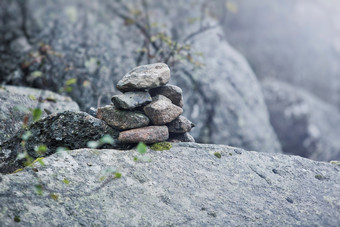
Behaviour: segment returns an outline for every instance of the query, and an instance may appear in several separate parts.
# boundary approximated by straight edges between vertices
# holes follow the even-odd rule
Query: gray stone
[[[18,173],[0,176],[0,226],[43,226],[77,226],[81,225],[114,226],[335,226],[340,226],[340,167],[329,163],[312,161],[301,157],[248,151],[227,146],[189,143],[176,144],[168,151],[149,151],[145,154],[152,162],[133,161],[135,156],[140,156],[136,150],[112,150],[79,149],[56,154],[42,160],[45,166],[35,163],[33,168],[27,168]],[[115,172],[121,172],[121,178],[114,178]],[[221,158],[216,157],[215,153],[221,154]],[[20,224],[13,221],[20,219]],[[65,178],[69,184],[65,184]]]
[[[134,92],[127,92],[123,94],[113,96],[112,99],[111,99],[115,107],[123,109],[128,109],[130,110],[140,106],[142,106],[152,101],[152,99],[149,93],[147,92],[140,91],[136,91]]]
[[[162,95],[157,95],[152,97],[152,101],[156,101],[161,100],[169,102],[170,102],[172,101],[168,98]]]
[[[6,140],[13,136],[17,132],[22,129],[24,121],[28,124],[32,123],[32,109],[39,108],[42,112],[41,117],[46,117],[48,114],[61,112],[66,110],[77,111],[79,110],[78,104],[74,102],[71,98],[64,96],[59,95],[51,91],[35,89],[26,87],[6,86],[0,86],[0,145]]]
[[[167,124],[170,133],[181,133],[190,132],[190,131],[195,125],[189,120],[185,117],[184,116],[180,116],[171,122]]]
[[[121,1],[60,0],[56,1],[28,0],[23,1],[1,0],[0,16],[0,50],[7,50],[0,55],[0,83],[22,84],[57,91],[64,89],[66,81],[73,78],[77,79],[77,83],[71,84],[72,90],[67,94],[75,100],[83,111],[87,111],[91,106],[97,107],[109,104],[112,95],[120,93],[114,88],[120,78],[130,69],[136,66],[166,59],[161,53],[155,58],[147,59],[148,54],[138,51],[144,48],[145,39],[141,29],[124,18],[121,14],[133,16],[129,8],[140,9],[140,0],[129,3]],[[264,152],[281,152],[280,145],[270,124],[268,114],[257,79],[244,58],[228,44],[220,26],[213,26],[219,23],[209,15],[202,15],[202,7],[207,14],[216,1],[196,0],[180,1],[148,1],[150,23],[166,26],[151,27],[151,34],[168,34],[173,41],[178,42],[178,47],[190,46],[190,55],[182,55],[186,59],[191,56],[194,62],[168,60],[172,75],[171,83],[183,88],[184,106],[184,115],[197,124],[191,132],[197,141],[207,143],[221,143]],[[21,48],[11,48],[19,38],[25,38],[31,47],[31,51],[27,53]],[[31,82],[25,79],[36,71],[41,71],[41,77],[32,77]],[[202,22],[188,23],[188,18],[203,18]],[[213,28],[198,32],[200,23],[204,27],[211,25]],[[150,44],[150,53],[154,54],[158,51]],[[43,63],[38,61],[41,57],[45,58]]]
[[[152,64],[139,66],[135,68],[126,74],[117,84],[117,88],[121,91],[131,91],[147,89],[163,86],[163,85],[167,84],[170,79],[170,69],[166,64],[162,63],[156,63]]]
[[[169,134],[168,129],[166,126],[148,126],[148,127],[133,129],[121,132],[120,133],[118,139],[121,143],[134,143],[143,142],[148,144],[153,143],[165,141],[169,138]]]
[[[153,124],[158,125],[163,125],[172,121],[180,115],[182,114],[183,110],[179,107],[166,100],[158,100],[152,102],[144,107],[144,111],[147,116],[149,117]]]
[[[143,127],[148,125],[150,121],[148,117],[141,112],[134,111],[122,110],[118,109],[111,105],[106,105],[108,106],[98,108],[97,111],[97,118],[98,118],[104,121],[109,125],[120,130],[124,130],[136,128]]]
[[[333,106],[321,100],[307,92],[295,87],[279,81],[272,80],[264,82],[263,87],[264,96],[269,110],[271,122],[275,130],[282,145],[283,151],[288,154],[298,155],[315,160],[325,161],[340,160],[340,142],[339,138],[340,132],[340,112]]]
[[[113,139],[117,139],[119,132],[108,126],[105,122],[93,117],[87,113],[81,112],[76,112],[67,111],[60,113],[52,114],[30,125],[27,130],[21,130],[9,140],[5,141],[0,148],[0,173],[9,173],[23,166],[26,159],[17,160],[18,154],[24,153],[26,151],[33,159],[46,156],[55,153],[58,147],[62,147],[70,149],[86,148],[88,142],[97,140],[101,138],[105,135],[110,135]],[[24,144],[24,148],[22,145],[22,136],[28,131],[32,134]],[[35,147],[39,147],[41,145],[46,145],[46,151],[37,152]],[[118,148],[127,148],[123,145],[119,145],[118,141],[109,147]]]
[[[168,98],[172,101],[172,103],[180,107],[183,107],[183,101],[182,90],[180,87],[173,85],[169,85],[169,84],[164,86],[152,89],[148,92],[150,92],[151,96],[162,95]]]
[[[195,142],[195,139],[187,132],[185,133],[170,133],[169,136],[169,140],[167,141],[174,142]]]

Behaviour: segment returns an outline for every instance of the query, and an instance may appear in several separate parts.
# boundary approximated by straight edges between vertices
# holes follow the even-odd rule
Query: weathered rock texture
[[[0,145],[6,140],[12,136],[22,128],[26,114],[28,118],[28,123],[32,121],[30,109],[40,108],[44,113],[40,117],[44,117],[52,113],[61,112],[67,110],[78,111],[79,109],[78,105],[68,97],[59,95],[55,93],[46,90],[42,90],[24,87],[8,86],[0,86]]]
[[[331,103],[340,109],[340,63],[340,41],[338,37],[340,36],[340,9],[338,0],[316,0],[312,1],[308,0],[293,1],[269,0],[245,0],[241,1],[232,1],[236,5],[237,13],[229,12],[225,13],[225,19],[224,30],[227,37],[231,44],[237,48],[249,61],[257,76],[261,78],[276,78],[307,90],[327,102]],[[220,2],[221,6],[219,8],[224,9],[225,0],[215,1],[215,3]]]
[[[93,225],[104,226],[335,226],[340,226],[340,167],[324,162],[317,162],[299,157],[276,154],[271,155],[257,152],[250,152],[226,146],[214,145],[200,145],[192,143],[174,145],[170,151],[150,151],[145,154],[151,158],[151,162],[135,162],[136,151],[101,150],[85,149],[69,151],[43,159],[45,166],[35,163],[35,171],[30,167],[18,173],[7,175],[0,175],[0,226],[38,226],[42,224],[49,226],[89,226]],[[114,170],[122,174],[120,179],[114,179]],[[221,158],[215,157],[214,152],[220,152]]]
[[[97,118],[102,120],[104,121],[109,125],[120,130],[124,130],[136,128],[143,127],[148,125],[150,121],[148,117],[141,112],[132,111],[126,110],[122,110],[118,109],[111,105],[106,105],[108,106],[98,108],[97,111]]]
[[[168,83],[170,79],[170,69],[166,64],[162,63],[154,63],[156,64],[151,64],[139,66],[135,68],[131,71],[126,74],[117,84],[117,88],[121,91],[131,91],[147,89],[159,87],[164,85]]]
[[[33,0],[19,1],[3,0],[0,12],[0,50],[4,50],[0,55],[0,81],[13,84],[25,84],[57,91],[62,88],[69,79],[76,78],[77,82],[71,85],[72,89],[70,96],[79,103],[81,109],[86,111],[92,106],[109,104],[112,94],[117,92],[114,87],[126,70],[147,63],[146,54],[142,55],[138,50],[142,49],[145,41],[142,30],[121,15],[134,16],[120,4],[129,4],[129,9],[141,9],[141,1],[117,1],[63,0],[55,1]],[[202,7],[208,3],[203,0],[190,0],[186,1],[149,1],[150,24],[157,22],[159,26],[152,31],[155,34],[164,33],[178,43],[190,46],[193,60],[205,64],[200,68],[186,61],[176,62],[172,71],[172,83],[181,87],[185,98],[184,115],[197,124],[192,133],[198,141],[203,142],[228,144],[254,150],[269,152],[280,152],[280,146],[270,125],[268,115],[257,80],[244,58],[227,43],[219,26],[190,37],[201,26],[214,25],[218,23],[208,15],[209,10],[205,10],[204,21],[195,23],[187,23],[192,18],[202,18]],[[152,54],[157,52],[150,46]],[[153,57],[152,62],[161,61]],[[198,57],[195,53],[201,53]],[[41,74],[40,78],[35,76]]]
[[[119,133],[119,135],[118,140],[123,143],[134,143],[143,142],[147,144],[165,141],[169,138],[169,134],[167,126],[148,126],[148,127],[133,129],[124,131]]]
[[[21,130],[13,137],[3,143],[0,149],[0,173],[9,173],[23,166],[23,163],[27,160],[17,160],[18,155],[26,150],[31,157],[34,158],[45,156],[55,153],[58,147],[62,147],[70,149],[86,148],[88,142],[100,139],[105,135],[110,135],[113,139],[117,139],[119,132],[106,124],[106,123],[83,112],[76,112],[66,111],[64,112],[50,115],[31,125],[29,127],[26,131],[30,131],[32,135],[29,138],[24,145],[25,150],[23,148],[21,144],[22,140],[22,136],[25,132],[25,130]],[[46,151],[40,154],[35,151],[35,146],[45,145],[48,149]],[[124,148],[127,146],[120,145],[116,140],[117,143],[109,146],[113,148]]]
[[[180,87],[173,85],[166,85],[164,86],[152,89],[149,91],[152,96],[162,95],[168,98],[172,101],[172,103],[180,107],[183,107],[183,99],[182,90]]]
[[[183,112],[182,108],[179,107],[175,105],[170,101],[162,100],[156,100],[158,101],[154,101],[147,105],[143,108],[145,113],[151,120],[155,125],[163,125],[172,121],[182,114]]]
[[[127,92],[123,94],[113,96],[111,100],[113,103],[115,107],[123,109],[133,109],[137,107],[142,106],[152,101],[152,99],[149,93],[147,92],[140,92],[137,91],[133,92]]]
[[[316,160],[326,161],[335,160],[340,160],[340,113],[337,109],[314,96],[293,86],[278,81],[270,80],[263,83],[263,90],[266,102],[269,110],[271,122],[275,130],[282,145],[283,150],[285,153],[298,155]]]
[[[180,116],[174,120],[167,125],[169,129],[169,132],[176,133],[182,133],[189,132],[194,126],[194,124],[189,120],[185,117],[184,116]]]

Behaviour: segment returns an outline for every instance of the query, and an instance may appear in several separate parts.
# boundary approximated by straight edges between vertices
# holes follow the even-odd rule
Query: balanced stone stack
[[[134,143],[143,142],[148,144],[165,141],[178,142],[194,142],[193,138],[189,133],[194,124],[182,115],[183,100],[181,88],[174,85],[168,85],[171,76],[169,67],[164,62],[140,66],[135,68],[129,72],[118,82],[117,87],[123,94],[112,96],[112,104],[107,106],[98,108],[96,115],[100,119],[104,120],[106,123],[120,131],[118,139],[120,143]]]

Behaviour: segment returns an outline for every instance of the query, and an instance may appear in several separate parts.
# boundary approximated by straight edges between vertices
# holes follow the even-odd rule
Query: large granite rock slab
[[[265,99],[269,110],[271,122],[275,130],[282,145],[283,150],[285,153],[298,155],[312,159],[324,161],[336,160],[340,160],[340,142],[339,138],[340,132],[340,112],[333,106],[323,101],[307,92],[285,83],[273,80],[270,80],[263,83],[263,90]]]
[[[91,225],[104,226],[335,226],[340,226],[340,166],[315,161],[295,156],[251,152],[236,148],[218,145],[201,145],[192,143],[184,144],[175,145],[168,151],[148,151],[146,154],[152,161],[133,161],[138,152],[133,150],[109,150],[79,149],[56,154],[42,160],[45,166],[36,163],[33,168],[27,168],[18,173],[0,176],[0,226],[38,226],[42,224],[48,226],[87,226]]]
[[[82,112],[76,112],[66,111],[60,113],[52,114],[34,123],[27,128],[27,130],[21,130],[9,140],[5,141],[0,148],[0,173],[9,173],[19,168],[22,168],[27,159],[17,159],[18,155],[27,152],[33,159],[50,155],[56,152],[58,147],[68,149],[86,148],[89,141],[95,141],[100,139],[105,135],[109,135],[114,140],[118,138],[119,132],[108,125],[105,122],[93,117],[86,113]],[[117,140],[112,142],[110,147],[115,148],[126,148],[126,145],[120,145]],[[41,146],[44,146],[44,150],[36,149]],[[30,136],[26,133],[30,131]]]
[[[142,127],[147,126],[150,122],[149,118],[144,114],[141,112],[125,110],[122,110],[118,109],[111,105],[106,105],[108,106],[101,107],[97,109],[97,113],[96,114],[97,118],[102,120],[104,121],[109,125],[115,128],[120,130],[124,130]]]
[[[67,110],[74,111],[78,111],[79,109],[78,104],[76,103],[70,98],[66,96],[62,96],[50,91],[46,90],[42,90],[25,87],[20,87],[14,86],[4,85],[0,87],[0,145],[6,140],[13,136],[17,132],[22,128],[25,120],[25,116],[28,116],[26,124],[32,123],[32,113],[30,109],[40,108],[42,111],[41,117],[44,117],[52,113],[62,112]]]
[[[171,76],[169,67],[163,63],[155,63],[151,64],[139,66],[133,69],[124,76],[117,84],[117,88],[121,91],[132,91],[149,89],[159,87],[164,85],[169,82]]]
[[[87,111],[91,106],[95,107],[108,105],[113,94],[118,94],[115,85],[128,70],[136,66],[166,60],[160,56],[147,59],[148,55],[144,52],[145,36],[142,29],[131,22],[135,21],[142,22],[145,20],[129,20],[121,15],[135,16],[132,12],[142,12],[140,0],[130,2],[122,1],[59,0],[55,1],[33,0],[19,1],[3,0],[0,12],[1,23],[0,50],[7,50],[0,55],[0,82],[15,84],[23,84],[57,91],[64,90],[66,82],[78,80],[70,85],[67,94],[75,100],[83,111]],[[171,38],[171,43],[179,42],[177,47],[190,47],[190,53],[180,52],[182,61],[168,62],[171,68],[172,77],[170,82],[182,88],[184,98],[184,115],[196,123],[196,127],[192,130],[192,134],[198,141],[208,143],[222,143],[265,152],[281,152],[280,146],[271,126],[257,79],[244,58],[227,43],[220,26],[213,26],[218,23],[209,12],[207,5],[216,1],[195,0],[177,1],[148,1],[149,18],[153,34],[163,34]],[[158,52],[150,44],[150,55]],[[203,18],[203,21],[187,22],[194,18]],[[215,27],[198,32],[201,24],[203,28]]]

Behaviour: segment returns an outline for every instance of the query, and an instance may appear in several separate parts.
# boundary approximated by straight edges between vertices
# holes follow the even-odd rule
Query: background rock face
[[[23,127],[23,123],[26,113],[29,118],[27,123],[32,121],[31,113],[29,108],[35,109],[36,108],[40,108],[43,112],[41,117],[47,116],[48,114],[66,111],[66,110],[77,111],[79,110],[78,104],[73,101],[68,97],[59,95],[53,92],[49,91],[23,87],[9,86],[1,86],[0,89],[0,145],[6,140],[12,136]]]
[[[146,58],[140,57],[145,39],[143,31],[121,15],[121,14],[142,11],[141,1],[130,1],[126,3],[129,11],[116,1],[93,1],[73,0],[48,1],[40,0],[16,1],[5,0],[0,11],[0,17],[7,23],[1,27],[0,46],[0,59],[3,63],[0,69],[0,82],[48,88],[55,91],[64,90],[77,102],[82,110],[87,110],[91,106],[109,104],[111,96],[117,92],[114,85],[134,66],[148,63]],[[267,152],[280,152],[281,148],[269,123],[267,110],[257,80],[244,58],[229,45],[224,38],[222,28],[216,26],[217,22],[207,11],[201,22],[189,22],[196,18],[201,18],[201,12],[207,2],[190,0],[173,2],[167,1],[151,1],[148,7],[150,24],[159,24],[152,34],[165,34],[180,44],[191,46],[191,55],[180,56],[183,60],[170,65],[172,76],[171,83],[182,88],[184,98],[184,115],[196,124],[191,134],[200,142],[229,144],[252,150],[259,150]],[[150,59],[151,63],[161,61],[158,57]],[[201,27],[204,32],[197,32]],[[151,45],[152,53],[156,52]]]
[[[237,12],[228,12],[225,17],[226,21],[223,28],[231,44],[237,48],[249,61],[256,74],[260,78],[277,78],[305,89],[324,100],[340,108],[340,38],[340,9],[338,0],[316,0],[312,1],[306,0],[287,0],[283,1],[279,0],[244,0],[240,1],[233,1],[237,8]],[[222,9],[226,1],[219,1]]]
[[[340,132],[340,113],[338,109],[328,104],[307,92],[302,91],[297,88],[278,81],[271,80],[265,82],[263,85],[264,96],[269,110],[271,122],[275,130],[282,145],[283,151],[286,153],[298,155],[316,160],[330,161],[331,160],[340,160],[340,142],[339,138]]]
[[[18,173],[7,175],[0,175],[0,226],[11,226],[20,220],[19,225],[56,225],[69,226],[78,225],[121,226],[125,225],[136,226],[213,226],[239,226],[258,225],[279,226],[339,226],[340,222],[340,167],[329,163],[317,162],[299,157],[251,152],[226,146],[210,145],[201,145],[191,143],[175,145],[170,151],[150,151],[145,154],[152,158],[152,162],[134,162],[133,158],[138,152],[130,151],[81,149],[53,155],[44,159],[44,168],[37,162],[35,170],[28,168]],[[120,179],[114,179],[116,170],[122,174]],[[220,152],[221,158],[215,157],[214,152]]]

